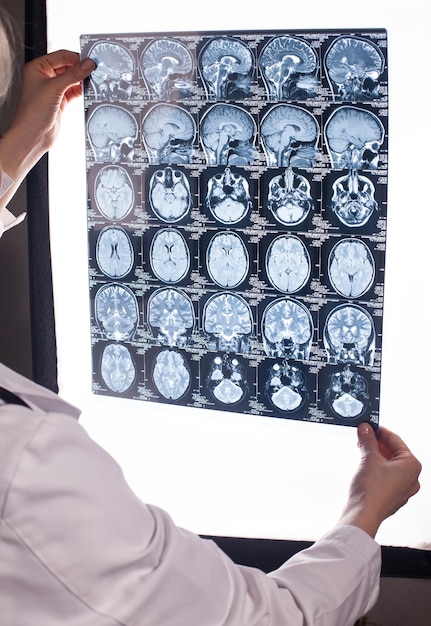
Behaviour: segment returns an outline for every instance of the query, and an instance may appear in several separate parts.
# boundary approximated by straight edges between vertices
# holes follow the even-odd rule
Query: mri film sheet
[[[388,107],[387,80],[387,33],[381,29],[342,31],[155,33],[81,35],[81,53],[96,60],[97,67],[84,86],[93,388],[96,394],[264,416],[354,426],[365,419],[377,426],[379,411],[387,206]]]

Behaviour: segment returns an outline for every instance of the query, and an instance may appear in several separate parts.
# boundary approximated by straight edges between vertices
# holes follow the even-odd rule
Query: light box
[[[83,410],[81,422],[91,435],[119,461],[128,481],[140,498],[168,510],[177,524],[201,534],[213,535],[313,541],[332,527],[341,513],[350,480],[359,461],[355,429],[336,425],[270,418],[264,415],[200,409],[168,403],[155,403],[93,394],[90,318],[86,175],[86,131],[83,102],[78,99],[65,110],[60,136],[50,154],[49,179],[51,241],[60,394]],[[426,330],[426,256],[429,216],[424,190],[429,133],[424,100],[429,88],[420,69],[430,32],[420,3],[395,11],[389,2],[361,4],[361,14],[337,2],[307,2],[298,13],[272,11],[245,13],[240,7],[219,3],[214,11],[203,14],[198,2],[189,2],[187,8],[168,2],[161,13],[145,11],[136,0],[127,3],[127,12],[99,1],[84,5],[66,20],[60,0],[48,0],[48,50],[67,48],[78,51],[82,33],[185,32],[261,29],[295,31],[315,29],[386,29],[388,40],[389,129],[387,231],[380,410],[379,423],[399,433],[423,463],[422,491],[402,510],[383,524],[377,538],[383,545],[421,547],[431,542],[431,518],[427,495],[431,480],[431,471],[428,463],[427,358],[430,343]]]

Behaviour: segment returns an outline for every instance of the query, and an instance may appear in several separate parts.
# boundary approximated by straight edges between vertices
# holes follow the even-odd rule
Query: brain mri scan
[[[259,59],[259,67],[266,84],[270,100],[284,101],[297,100],[304,100],[314,97],[319,83],[317,76],[318,62],[316,53],[312,46],[299,38],[287,35],[274,37],[264,48]]]
[[[384,59],[383,54],[379,47],[369,40],[351,36],[341,36],[334,41],[326,53],[324,61],[324,66],[331,85],[334,100],[357,102],[373,100],[380,97],[380,79],[384,69]]]
[[[108,344],[104,349],[101,358],[101,374],[104,381],[108,388],[116,394],[127,392],[135,381],[136,375],[136,367],[130,352],[124,345],[116,343],[114,344]]]
[[[349,106],[344,106],[335,110],[326,124],[324,132],[332,164],[335,169],[345,169],[373,170],[378,167],[379,153],[384,137],[384,129],[382,123],[376,115],[370,111]]]
[[[100,329],[106,336],[109,340],[123,341],[130,340],[134,335],[136,331],[139,319],[139,314],[137,301],[135,296],[130,289],[120,284],[112,283],[101,287],[96,293],[94,302],[96,319]]]
[[[329,363],[349,363],[357,365],[373,365],[375,346],[375,330],[373,321],[369,313],[360,306],[352,304],[344,304],[337,307],[328,315],[324,327],[324,343]]]
[[[253,326],[253,322],[252,313],[250,307],[244,299],[239,295],[228,293],[221,293],[210,297],[206,303],[203,312],[203,329],[207,337],[211,349],[222,352],[244,353],[250,351],[250,342]]]
[[[195,320],[193,307],[191,299],[182,290],[171,288],[161,288],[151,295],[148,301],[148,311],[147,313],[148,323],[158,344],[171,346],[186,347],[190,342],[190,337],[195,325]]]
[[[270,356],[298,359],[305,359],[309,357],[313,335],[313,323],[311,315],[305,305],[291,298],[286,297],[278,299],[267,306],[262,317],[262,331],[265,353]]]
[[[226,167],[222,173],[218,173],[212,176],[208,183],[206,198],[206,204],[217,221],[226,225],[238,223],[248,214],[252,204],[249,185],[247,178],[241,174],[233,172],[230,167]]]
[[[219,103],[213,106],[203,115],[200,127],[202,142],[208,165],[251,165],[256,158],[255,143],[257,130],[255,121],[252,116],[247,110],[236,105]]]
[[[133,87],[132,83],[135,72],[135,62],[133,56],[124,46],[117,43],[104,42],[102,41],[93,46],[90,51],[88,56],[94,60],[96,64],[96,68],[92,73],[90,77],[90,81],[95,91],[97,100],[106,101],[128,100],[131,96]]]
[[[143,141],[151,164],[157,164],[178,165],[191,163],[193,156],[193,147],[196,131],[195,122],[189,112],[181,106],[170,104],[156,104],[147,114],[143,121],[142,128]]]
[[[149,187],[149,199],[151,207],[154,212],[163,222],[174,223],[183,219],[189,211],[191,206],[191,194],[189,181],[185,173],[177,168],[172,168],[168,166],[163,169],[159,169],[155,171],[150,180]]]
[[[297,366],[292,364],[287,360],[280,361],[278,359],[271,368],[267,377],[265,385],[265,391],[270,402],[278,411],[289,413],[294,413],[301,409],[307,401],[309,395],[304,374]]]
[[[387,32],[381,28],[312,29],[88,34],[81,35],[81,56],[94,58],[97,66],[83,87],[90,317],[93,391],[110,396],[123,395],[138,402],[177,403],[186,407],[355,427],[361,419],[379,424],[386,239],[388,230],[389,132],[389,52]]]
[[[327,387],[325,390],[325,399],[333,412],[338,416],[344,419],[349,419],[361,417],[369,407],[370,399],[367,380],[360,373],[352,370],[352,365],[348,364],[340,371],[335,372],[330,375]]]
[[[279,104],[270,109],[263,119],[261,126],[261,138],[266,156],[268,166],[302,167],[301,168],[311,167],[315,164],[319,129],[318,124],[314,116],[304,108],[289,104]]]
[[[233,357],[227,353],[222,356],[218,355],[212,359],[206,381],[206,385],[213,398],[219,403],[228,407],[237,404],[243,400],[248,392],[247,372],[245,367],[240,361],[238,357]]]
[[[140,63],[142,74],[150,92],[154,94],[157,100],[166,101],[191,97],[193,90],[193,82],[192,77],[194,66],[193,59],[188,47],[176,39],[166,38],[161,38],[149,43],[142,54]]]
[[[190,267],[190,253],[186,242],[183,236],[178,230],[171,228],[166,228],[156,232],[152,240],[150,250],[150,261],[151,267],[155,275],[165,283],[178,283],[185,277]]]
[[[158,392],[167,400],[172,401],[179,400],[186,394],[189,388],[191,376],[190,369],[184,356],[176,350],[167,349],[159,352],[155,360],[152,372],[154,383]]]
[[[339,241],[332,249],[329,255],[328,264],[329,279],[333,287],[339,294],[348,298],[358,298],[367,292],[372,285],[375,277],[375,266],[373,257],[370,250],[364,242],[358,239],[351,238]]]
[[[118,279],[124,277],[131,271],[134,261],[134,253],[131,241],[125,230],[119,227],[109,226],[102,230],[98,237],[96,245],[96,256],[97,262],[102,272],[111,278]]]
[[[231,231],[221,231],[212,237],[207,250],[207,266],[210,277],[219,286],[225,288],[232,288],[236,287],[242,283],[246,277],[249,269],[249,256],[245,245],[239,235]]]
[[[254,59],[251,51],[247,45],[239,39],[232,37],[224,36],[211,38],[201,52],[199,59],[199,67],[210,99],[214,99],[218,101],[235,100],[241,100],[250,96],[250,87],[254,70]]]
[[[378,208],[377,202],[375,199],[375,185],[367,176],[359,175],[357,169],[351,168],[347,175],[339,177],[332,185],[333,194],[331,200],[331,208],[341,223],[348,227],[357,228],[365,226],[369,219]]]
[[[298,237],[291,235],[280,235],[271,242],[266,254],[266,268],[269,279],[272,284],[277,290],[288,293],[293,293],[300,290],[305,284],[310,276],[311,264],[310,258],[306,246]]]
[[[101,214],[108,219],[112,221],[120,221],[128,215],[133,206],[135,197],[133,185],[132,181],[127,171],[122,167],[118,165],[113,165],[102,168],[97,175],[94,186],[94,192],[96,204]]]
[[[314,207],[310,184],[306,177],[293,171],[292,167],[287,167],[283,173],[272,178],[269,184],[267,200],[267,206],[277,221],[286,226],[296,226],[305,220]]]
[[[113,163],[126,162],[133,162],[135,143],[137,139],[138,129],[136,120],[132,114],[122,106],[112,105],[100,105],[91,115],[88,122],[88,136],[97,162],[109,162]]]

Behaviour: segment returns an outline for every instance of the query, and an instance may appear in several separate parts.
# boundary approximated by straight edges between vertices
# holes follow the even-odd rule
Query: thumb
[[[95,62],[88,58],[71,66],[66,70],[58,75],[55,79],[58,87],[64,92],[70,87],[81,82],[90,75],[90,74],[96,67]]]
[[[362,456],[365,456],[371,453],[378,451],[378,442],[375,433],[373,429],[369,423],[364,422],[360,423],[357,429],[358,445],[361,451]]]

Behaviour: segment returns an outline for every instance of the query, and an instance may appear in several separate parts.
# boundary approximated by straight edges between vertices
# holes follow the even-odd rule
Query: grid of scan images
[[[388,127],[387,32],[383,29],[360,30],[258,31],[81,35],[81,52],[98,63],[84,87],[88,205],[89,277],[94,394],[263,416],[354,426],[364,419],[377,426],[379,416],[384,272],[386,243]]]

